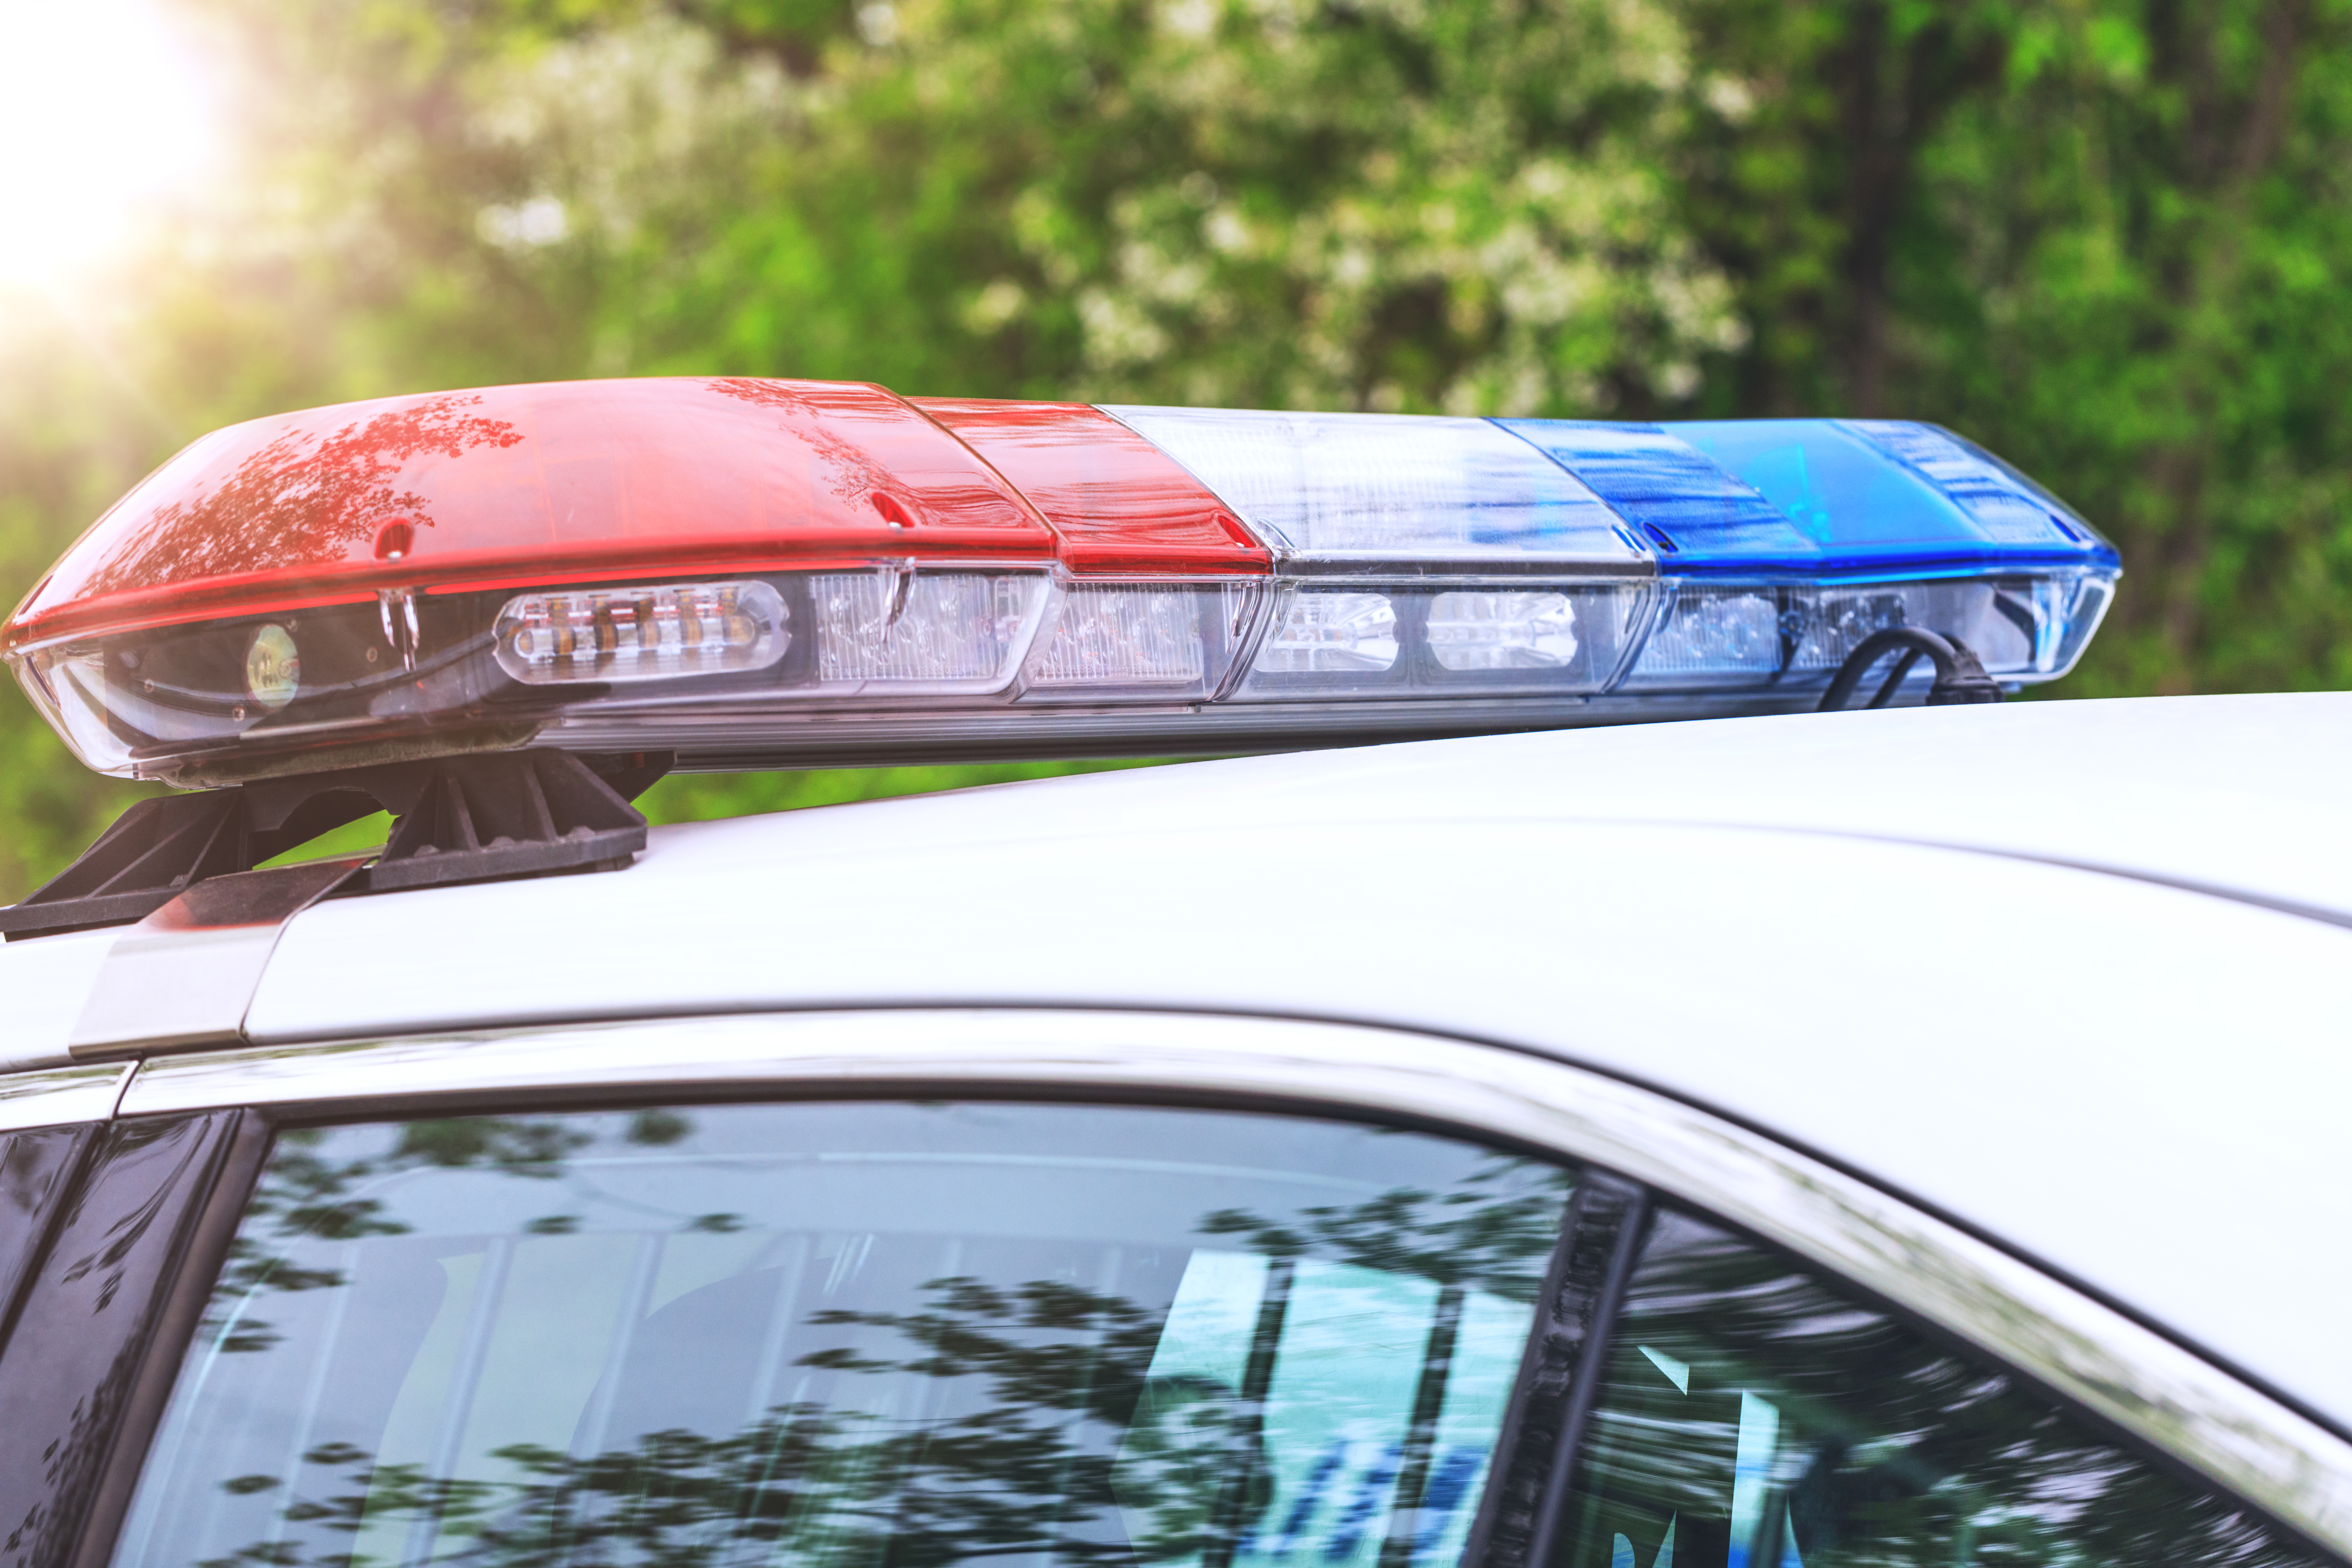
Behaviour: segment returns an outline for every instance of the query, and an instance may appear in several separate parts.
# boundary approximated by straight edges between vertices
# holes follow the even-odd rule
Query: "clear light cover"
[[[533,685],[589,681],[618,682],[670,679],[765,668],[782,658],[790,639],[788,611],[775,587],[757,580],[623,589],[526,594],[513,598],[502,609],[494,626],[498,662],[513,679]]]
[[[2052,679],[2072,667],[2105,610],[2112,581],[2101,573],[2065,575],[1843,584],[1835,585],[1670,582],[1654,626],[1623,684],[1623,690],[1698,690],[1769,685],[1824,686],[1864,640],[1880,631],[1906,626],[1932,630],[1964,643],[1996,679],[2017,681]]]
[[[1255,587],[1240,584],[1064,584],[1056,587],[1022,674],[1028,700],[1097,700],[1125,695],[1170,700],[1213,696],[1225,678],[1258,598]]]
[[[122,704],[120,697],[109,689],[105,654],[92,649],[60,647],[37,651],[24,662],[22,685],[56,731],[86,764],[103,773],[129,773],[133,763],[131,750],[109,721],[110,712]]]
[[[1633,689],[1718,689],[1726,686],[1750,687],[1769,682],[1780,674],[1785,658],[1781,629],[1781,592],[1768,585],[1722,587],[1687,584],[1673,588],[1626,683]]]
[[[1442,592],[1432,598],[1426,625],[1432,653],[1439,666],[1448,670],[1557,669],[1574,665],[1581,646],[1576,630],[1576,613],[1569,596],[1559,592],[1490,591]]]
[[[1433,416],[1286,413],[1107,405],[1112,414],[1182,464],[1256,531],[1281,549],[1291,570],[1369,562],[1411,561],[1427,570],[1473,562],[1491,570],[1497,562],[1557,562],[1601,572],[1647,571],[1648,557],[1586,484],[1528,444],[1486,420]]]
[[[1467,584],[1384,584],[1377,588],[1310,580],[1278,592],[1276,614],[1236,696],[1243,700],[1297,701],[1385,694],[1400,698],[1517,693],[1575,696],[1607,690],[1646,623],[1654,596],[1650,584],[1491,582]]]
[[[872,572],[817,574],[811,579],[815,617],[819,688],[898,693],[990,691],[1007,687],[1033,633],[1044,600],[1045,579],[1042,574],[922,573],[913,569],[887,567]]]
[[[2042,577],[2007,582],[1953,580],[1859,585],[1792,594],[1787,624],[1794,643],[1790,663],[1792,672],[1833,674],[1863,640],[1875,632],[1899,626],[1920,626],[1958,638],[1976,653],[1989,672],[2003,679],[2055,674],[2060,634],[2071,605],[2070,585]]]
[[[1286,595],[1280,621],[1265,641],[1252,667],[1254,673],[1265,675],[1378,674],[1392,668],[1400,652],[1397,612],[1388,594],[1328,590]]]
[[[2037,586],[2037,606],[2046,613],[2038,624],[2037,649],[2048,649],[2046,656],[2038,658],[2033,674],[2042,679],[2054,679],[2070,671],[2084,651],[2113,600],[2116,578],[2111,574],[2086,574],[2074,581],[2053,580]]]

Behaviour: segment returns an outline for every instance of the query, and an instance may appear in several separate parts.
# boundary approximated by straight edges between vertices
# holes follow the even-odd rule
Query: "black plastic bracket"
[[[1871,668],[1886,654],[1901,650],[1891,670],[1865,708],[1885,708],[1922,654],[1933,660],[1936,675],[1926,700],[1927,706],[2000,702],[2004,697],[2000,685],[1986,671],[1978,657],[1956,637],[1948,637],[1922,627],[1898,626],[1875,632],[1859,643],[1840,668],[1818,707],[1824,712],[1843,710]]]
[[[630,802],[670,768],[667,752],[588,757],[550,749],[466,755],[249,783],[235,788],[157,797],[134,804],[62,873],[14,907],[0,908],[0,933],[9,939],[137,921],[197,881],[248,870],[335,827],[383,810],[397,818],[383,853],[338,894],[622,868],[646,847],[647,823]]]

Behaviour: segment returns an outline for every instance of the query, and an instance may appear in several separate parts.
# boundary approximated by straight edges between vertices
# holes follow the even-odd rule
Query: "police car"
[[[1990,456],[1929,426],[1834,421],[1641,426],[903,400],[874,386],[685,379],[491,389],[329,408],[223,430],[173,458],[77,542],[6,624],[7,657],[61,735],[98,770],[194,787],[140,804],[0,930],[0,1564],[803,1564],[813,1568],[1843,1568],[1843,1564],[2319,1564],[2352,1551],[2352,1357],[2345,1347],[2345,975],[2352,971],[2351,708],[2338,696],[1996,705],[2004,689],[2063,674],[2095,631],[2119,563],[2083,520]],[[650,831],[628,801],[665,769],[1114,753],[1276,753]],[[257,866],[379,809],[397,819],[380,853]]]

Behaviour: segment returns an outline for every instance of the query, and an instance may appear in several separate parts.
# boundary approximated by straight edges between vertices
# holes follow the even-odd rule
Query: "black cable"
[[[1864,677],[1886,653],[1901,650],[1891,673],[1865,706],[1871,709],[1884,708],[1891,701],[1913,666],[1923,654],[1934,662],[1937,676],[1926,700],[1928,706],[1998,702],[2004,695],[1974,653],[1956,637],[1949,638],[1922,627],[1896,626],[1875,632],[1858,645],[1842,665],[1818,707],[1822,712],[1843,710]]]
[[[1921,656],[1921,650],[1916,647],[1906,647],[1898,655],[1888,675],[1865,707],[1872,709],[1884,708],[1889,704]]]

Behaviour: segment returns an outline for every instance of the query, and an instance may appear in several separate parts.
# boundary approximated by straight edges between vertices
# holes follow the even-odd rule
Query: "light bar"
[[[5,625],[5,653],[33,699],[84,761],[106,773],[201,784],[488,747],[675,752],[685,767],[1217,751],[1809,708],[1862,641],[1888,627],[1924,627],[1962,643],[2008,684],[2054,679],[2077,659],[2113,591],[2117,557],[2079,517],[2000,461],[1935,426],[1875,420],[1645,425],[902,399],[874,385],[683,378],[508,387],[342,405],[238,426],[199,440],[124,498],[58,563]]]

